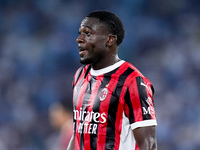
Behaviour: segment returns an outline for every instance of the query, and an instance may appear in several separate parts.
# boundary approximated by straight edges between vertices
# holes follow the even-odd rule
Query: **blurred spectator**
[[[59,136],[58,147],[54,150],[66,150],[67,147],[72,135],[73,131],[73,124],[72,105],[69,105],[66,100],[61,100],[63,101],[57,102],[53,104],[52,105],[49,110],[49,115],[50,123],[53,127],[59,131]],[[53,143],[55,144],[54,147],[56,144],[55,140]]]

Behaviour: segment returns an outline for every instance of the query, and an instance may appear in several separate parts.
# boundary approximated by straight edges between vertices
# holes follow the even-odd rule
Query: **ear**
[[[108,37],[107,46],[110,47],[117,41],[117,36],[115,35],[109,34]]]

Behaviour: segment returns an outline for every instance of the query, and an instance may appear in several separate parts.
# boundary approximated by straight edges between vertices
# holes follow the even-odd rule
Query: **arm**
[[[133,132],[136,142],[140,150],[157,150],[157,144],[155,132],[155,126],[150,126],[146,127],[142,127],[134,129]]]
[[[73,134],[70,141],[68,146],[67,149],[68,150],[75,150],[75,145],[74,134]]]

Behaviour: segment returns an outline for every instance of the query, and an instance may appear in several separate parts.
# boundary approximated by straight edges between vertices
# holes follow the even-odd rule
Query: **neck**
[[[104,68],[112,65],[121,60],[119,59],[118,55],[112,55],[114,56],[110,57],[110,59],[102,60],[101,62],[94,64],[91,65],[94,70],[104,69],[102,68]]]

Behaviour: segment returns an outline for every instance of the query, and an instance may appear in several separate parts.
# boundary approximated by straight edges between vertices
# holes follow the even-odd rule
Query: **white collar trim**
[[[92,67],[90,71],[91,75],[96,76],[104,74],[109,72],[117,68],[122,65],[125,61],[123,60],[119,60],[121,61],[117,62],[114,64],[105,68],[97,70],[94,70]]]

